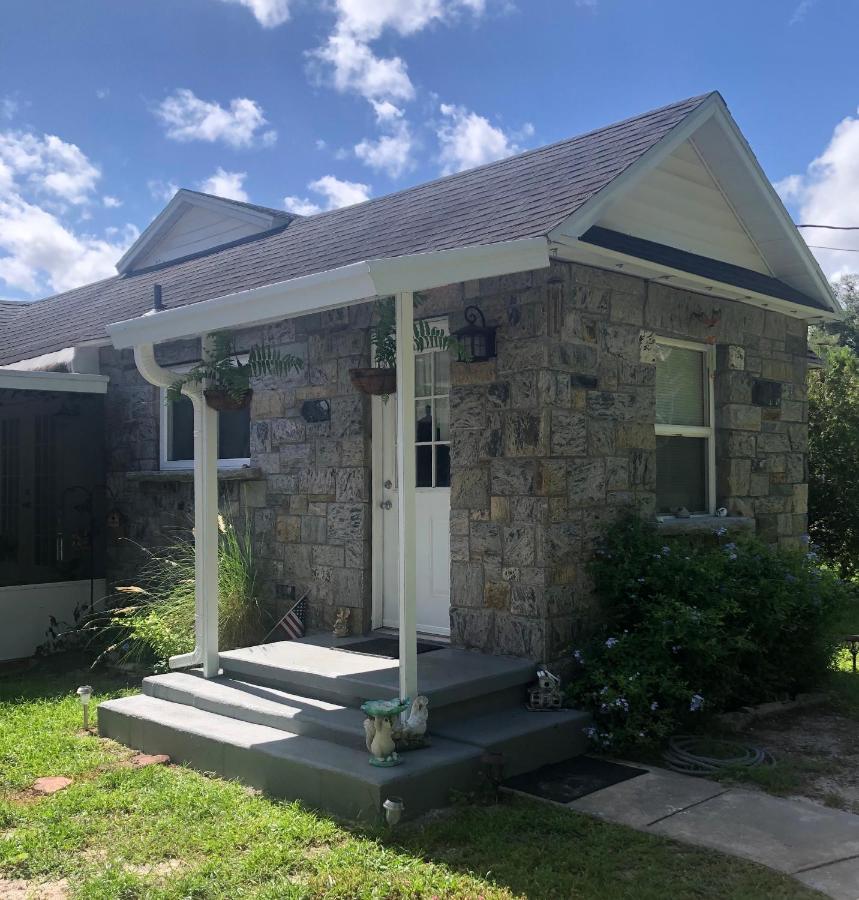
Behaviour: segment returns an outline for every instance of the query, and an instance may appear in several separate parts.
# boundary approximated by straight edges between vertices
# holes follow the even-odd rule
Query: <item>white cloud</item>
[[[515,136],[505,133],[502,129],[492,125],[486,118],[461,106],[441,103],[440,110],[444,118],[437,130],[440,148],[440,159],[443,174],[448,174],[477,166],[515,154],[520,150],[515,141]],[[528,137],[533,131],[533,127],[527,124],[520,134]]]
[[[215,173],[200,184],[200,191],[218,196],[239,201],[248,202],[249,196],[242,186],[247,176],[247,172],[233,172],[225,171],[222,167],[218,167]]]
[[[74,215],[78,223],[90,216],[87,207],[101,172],[78,147],[53,136],[14,131],[0,133],[0,281],[5,289],[35,295],[64,290],[115,274],[115,262],[139,234],[133,225],[101,235],[76,232],[73,224],[62,219],[71,213],[66,203],[76,207]],[[44,194],[55,205],[50,210],[38,204]]]
[[[97,99],[102,100],[107,99],[110,95],[110,89],[106,87],[95,90]]]
[[[150,179],[147,183],[147,187],[153,199],[165,203],[169,202],[179,189],[178,185],[170,181],[166,181],[158,179]]]
[[[370,188],[366,184],[339,179],[332,175],[326,175],[309,183],[308,188],[324,198],[324,205],[310,199],[293,196],[284,197],[284,205],[286,209],[299,215],[313,215],[324,210],[329,210],[352,205],[366,201],[370,198]]]
[[[376,117],[377,123],[382,124],[389,123],[397,120],[403,118],[403,111],[391,102],[386,100],[380,101],[371,101]]]
[[[340,92],[355,92],[369,100],[411,100],[414,95],[414,87],[408,75],[406,63],[399,57],[381,58],[376,56],[368,45],[345,33],[331,34],[325,44],[310,54],[317,60],[330,66],[332,85]]]
[[[200,99],[190,89],[180,88],[163,100],[154,111],[165,127],[167,138],[182,142],[197,140],[209,142],[221,141],[234,148],[247,147],[256,144],[267,146],[276,141],[276,132],[272,130],[262,131],[267,122],[262,109],[256,102],[248,98],[234,98],[226,109],[218,103]]]
[[[55,199],[77,205],[86,203],[100,176],[100,171],[76,145],[62,141],[59,137],[52,135],[37,136],[31,133],[18,131],[0,132],[0,159],[12,173],[20,179],[25,180],[33,191],[50,195]]]
[[[19,102],[11,96],[0,97],[0,119],[12,120],[18,112],[20,107]]]
[[[398,56],[383,58],[376,55],[369,45],[389,29],[402,36],[412,35],[435,23],[454,21],[465,9],[477,17],[484,12],[486,0],[368,0],[333,0],[336,17],[335,27],[325,43],[310,54],[313,59],[329,70],[333,86],[340,92],[354,92],[371,101],[408,101],[414,97],[415,91],[404,60]]]
[[[836,126],[828,144],[821,154],[809,164],[805,173],[791,175],[777,183],[776,187],[785,202],[795,206],[800,224],[859,226],[859,116],[844,119]],[[802,229],[801,233],[812,249],[828,276],[836,277],[843,273],[859,271],[859,253],[848,251],[859,250],[859,232],[824,229]],[[847,252],[820,248],[844,248]]]
[[[791,26],[799,24],[804,20],[808,13],[818,0],[800,0],[793,13],[788,23]]]
[[[354,150],[357,157],[369,167],[386,173],[393,178],[399,177],[413,166],[412,152],[414,147],[414,140],[408,122],[400,120],[391,125],[392,131],[375,140],[364,139],[355,146]]]
[[[285,23],[290,18],[290,0],[225,0],[225,2],[237,3],[249,9],[263,28],[273,28]]]
[[[102,198],[102,203],[105,208],[120,208],[123,204],[122,200],[114,196],[110,195],[104,195]]]

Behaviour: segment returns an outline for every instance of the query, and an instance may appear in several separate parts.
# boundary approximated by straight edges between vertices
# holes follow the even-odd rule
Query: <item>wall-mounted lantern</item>
[[[496,357],[496,327],[486,325],[484,314],[477,306],[467,306],[463,313],[467,324],[457,331],[454,335],[463,346],[466,359],[471,362],[482,362]]]

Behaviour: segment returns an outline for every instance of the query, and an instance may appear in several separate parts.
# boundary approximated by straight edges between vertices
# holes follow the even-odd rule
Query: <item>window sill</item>
[[[127,480],[142,483],[193,482],[194,474],[192,469],[168,469],[162,470],[131,471],[126,473]],[[239,468],[219,468],[218,473],[218,481],[254,481],[263,480],[264,476],[262,470],[256,467],[241,467]]]
[[[720,528],[725,528],[729,533],[737,531],[755,531],[756,524],[754,519],[749,517],[733,516],[722,517],[714,516],[695,516],[688,518],[672,518],[656,522],[656,528],[658,533],[666,536],[711,533]]]

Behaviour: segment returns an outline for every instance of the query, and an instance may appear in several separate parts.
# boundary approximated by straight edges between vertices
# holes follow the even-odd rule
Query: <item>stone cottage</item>
[[[668,533],[729,523],[782,545],[794,545],[806,531],[807,325],[838,314],[829,286],[717,93],[668,106],[574,138],[345,209],[307,217],[181,190],[119,262],[117,277],[0,313],[0,604],[5,620],[28,619],[6,656],[29,654],[47,608],[61,616],[72,583],[86,592],[136,574],[136,544],[154,544],[203,513],[214,528],[200,428],[216,427],[219,500],[250,516],[267,600],[282,611],[309,588],[308,628],[330,630],[338,610],[349,609],[353,633],[397,628],[450,641],[451,646],[544,661],[558,657],[596,613],[586,565],[596,538],[619,511],[635,506]],[[256,379],[249,408],[216,415],[187,399],[167,404],[161,372],[178,373],[199,359],[205,334],[232,331],[240,352],[262,342],[301,357],[304,368],[289,377]],[[349,370],[373,365],[368,329],[384,296],[396,296],[400,328],[410,334],[412,317],[455,336],[478,311],[495,338],[495,352],[479,362],[400,341],[397,394],[370,397],[353,386]],[[62,467],[67,438],[56,412],[71,403],[96,405],[97,424],[86,428],[87,473]],[[90,543],[51,559],[58,531],[88,533]],[[84,513],[62,511],[73,485],[89,498]],[[43,598],[38,608],[27,605],[35,585]],[[23,502],[38,493],[36,516]],[[191,663],[206,660],[202,643]]]

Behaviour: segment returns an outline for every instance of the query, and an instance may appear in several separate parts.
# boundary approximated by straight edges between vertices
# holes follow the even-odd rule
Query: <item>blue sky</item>
[[[859,83],[855,53],[859,6],[854,0],[725,0],[719,3],[661,0],[104,0],[4,0],[0,14],[0,298],[38,297],[109,275],[118,256],[161,208],[175,186],[207,189],[263,204],[309,212],[374,196],[523,149],[557,140],[699,92],[720,89],[767,172],[797,217],[833,224],[859,224]],[[859,255],[819,250],[819,257],[830,274],[859,266]],[[809,232],[810,244],[859,248],[859,235]]]

